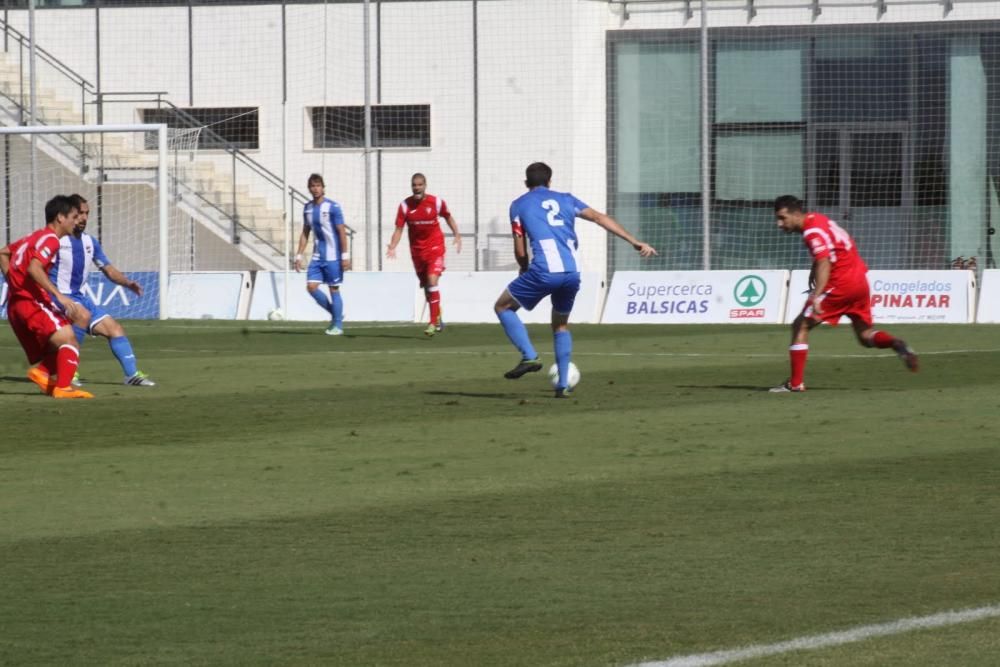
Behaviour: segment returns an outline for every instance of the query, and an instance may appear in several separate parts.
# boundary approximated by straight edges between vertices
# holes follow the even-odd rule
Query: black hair
[[[46,222],[51,223],[55,221],[59,215],[69,215],[72,210],[79,210],[77,205],[73,203],[70,197],[63,195],[57,195],[46,203],[45,208]]]
[[[552,176],[552,169],[547,164],[540,162],[536,162],[529,165],[526,169],[526,178],[525,183],[528,188],[543,186],[547,186],[551,180]]]
[[[782,209],[786,209],[790,212],[803,212],[804,210],[802,201],[793,195],[783,195],[776,198],[774,202],[774,210],[776,212]]]
[[[308,178],[307,182],[307,186],[313,184],[311,183],[317,182],[325,188],[325,183],[323,178],[321,174],[317,173],[312,173]]]

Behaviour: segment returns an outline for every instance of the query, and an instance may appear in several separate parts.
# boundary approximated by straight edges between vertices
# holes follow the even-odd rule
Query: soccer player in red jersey
[[[420,173],[415,173],[411,178],[412,195],[404,200],[398,208],[394,231],[387,249],[386,255],[390,260],[396,257],[396,248],[401,239],[403,227],[407,226],[411,256],[420,285],[424,290],[430,312],[430,322],[424,332],[428,337],[443,330],[443,322],[441,316],[439,283],[440,275],[444,271],[445,241],[438,219],[443,217],[454,235],[453,243],[457,253],[461,253],[461,238],[457,225],[444,200],[426,192],[426,177]]]
[[[50,200],[45,207],[47,226],[0,249],[0,267],[9,285],[8,319],[30,363],[39,365],[29,368],[28,377],[47,394],[60,399],[93,398],[92,394],[69,385],[79,364],[79,353],[75,336],[70,321],[76,321],[86,328],[90,316],[85,308],[61,293],[48,277],[48,271],[58,254],[61,238],[73,232],[78,220],[79,210],[68,197],[60,195]]]
[[[866,347],[891,348],[899,355],[908,369],[914,372],[918,371],[918,356],[904,341],[874,327],[870,307],[870,290],[866,275],[867,268],[849,234],[835,222],[821,213],[805,212],[801,201],[792,195],[782,195],[775,200],[774,206],[778,227],[786,233],[800,233],[813,259],[811,275],[811,291],[801,312],[792,323],[792,338],[789,351],[792,376],[785,383],[770,390],[776,393],[805,391],[804,373],[809,346],[808,335],[810,330],[823,322],[836,326],[842,316],[848,316],[860,344]]]

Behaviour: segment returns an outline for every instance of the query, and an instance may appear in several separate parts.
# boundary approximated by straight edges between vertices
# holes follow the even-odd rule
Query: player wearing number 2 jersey
[[[903,340],[874,328],[870,307],[870,295],[866,266],[849,234],[835,222],[823,214],[804,211],[802,202],[792,195],[783,195],[775,200],[774,209],[779,228],[786,233],[800,233],[813,259],[811,275],[811,291],[802,311],[792,324],[792,340],[789,349],[791,372],[789,380],[770,391],[777,393],[805,391],[804,371],[808,354],[808,332],[823,321],[835,326],[844,315],[850,319],[859,343],[866,347],[891,348],[897,353],[911,371],[918,371],[918,357]]]
[[[568,319],[580,286],[580,277],[577,255],[578,244],[574,224],[577,216],[591,221],[630,243],[643,258],[657,254],[653,247],[636,239],[611,217],[590,207],[571,194],[549,190],[553,170],[547,164],[537,162],[527,166],[525,184],[530,191],[514,201],[509,209],[514,241],[514,254],[520,268],[520,276],[509,284],[495,304],[495,311],[507,336],[521,354],[521,361],[504,376],[509,379],[516,379],[530,372],[537,372],[542,366],[525,327],[516,312],[521,306],[531,311],[545,296],[551,296],[552,306],[551,322],[558,375],[555,396],[559,398],[568,396],[567,378],[572,349],[572,341],[568,326]],[[529,265],[528,244],[532,250]]]

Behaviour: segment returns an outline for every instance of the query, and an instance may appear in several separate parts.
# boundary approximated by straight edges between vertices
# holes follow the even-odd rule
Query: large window
[[[372,146],[378,148],[429,148],[431,144],[430,105],[380,105],[371,107],[372,129]],[[312,149],[364,148],[365,144],[365,119],[364,106],[329,106],[311,108],[308,113],[312,123]]]
[[[188,108],[182,109],[162,108],[141,110],[143,123],[165,123],[172,128],[203,128],[199,135],[197,148],[202,149],[225,149],[231,147],[247,150],[259,149],[259,124],[258,109],[251,107],[221,107],[219,108]]]
[[[790,193],[802,197],[809,208],[832,215],[854,236],[871,268],[946,268],[955,256],[993,256],[989,230],[1000,218],[1000,21],[975,23],[724,28],[710,29],[706,80],[702,81],[698,30],[642,31],[609,34],[609,209],[638,236],[666,249],[655,268],[789,268],[806,261],[799,240],[774,234],[773,197]],[[611,269],[640,268],[625,255],[613,249]],[[708,86],[707,123],[699,100],[702,86]],[[701,156],[702,128],[707,129],[708,156]]]

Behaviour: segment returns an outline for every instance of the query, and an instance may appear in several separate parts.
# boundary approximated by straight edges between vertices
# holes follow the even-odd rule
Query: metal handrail
[[[80,88],[83,107],[83,124],[86,124],[86,108],[90,103],[96,106],[99,119],[103,116],[103,105],[107,102],[116,102],[111,97],[156,96],[149,102],[155,102],[158,108],[167,107],[175,119],[181,123],[180,127],[191,129],[198,128],[227,153],[232,155],[234,163],[233,177],[234,193],[236,177],[235,165],[237,161],[249,169],[271,186],[281,188],[284,196],[288,196],[292,207],[304,204],[310,200],[310,196],[293,187],[284,183],[282,178],[248,155],[244,151],[190,114],[166,98],[167,91],[97,91],[96,86],[36,43],[35,53],[58,73]],[[23,95],[24,49],[30,45],[30,38],[0,19],[0,28],[19,45],[22,86],[21,100],[17,100],[9,95],[4,95],[24,112],[26,105]],[[239,243],[239,228],[243,229],[255,235],[253,230],[241,224],[235,208],[232,213],[226,211],[200,194],[193,188],[186,186],[201,199],[208,203],[233,224],[233,242]],[[353,238],[356,232],[352,227],[346,225],[348,235]],[[85,155],[86,144],[73,147]],[[36,122],[47,124],[40,117]],[[145,100],[116,100],[118,101],[143,101]]]
[[[213,141],[221,146],[220,150],[230,154],[242,164],[261,176],[272,185],[280,188],[284,186],[282,178],[255,160],[239,148],[183,109],[177,106],[165,97],[166,91],[110,91],[97,94],[96,104],[120,102],[140,102],[147,101],[169,109],[176,119],[180,120],[184,124],[178,126],[188,129],[201,129],[202,134],[207,134]],[[303,205],[311,200],[310,196],[288,184],[286,193],[290,198],[292,205]],[[153,96],[153,99],[106,100],[107,97],[126,97]],[[348,235],[352,236],[357,232],[350,226],[346,224]]]
[[[96,91],[95,86],[53,55],[40,46],[35,42],[35,53],[48,63],[53,66],[74,83],[80,86],[85,90],[89,90],[92,93]],[[30,38],[22,33],[11,25],[0,20],[0,24],[5,34],[13,36],[16,41],[23,47],[28,47],[31,42]]]

